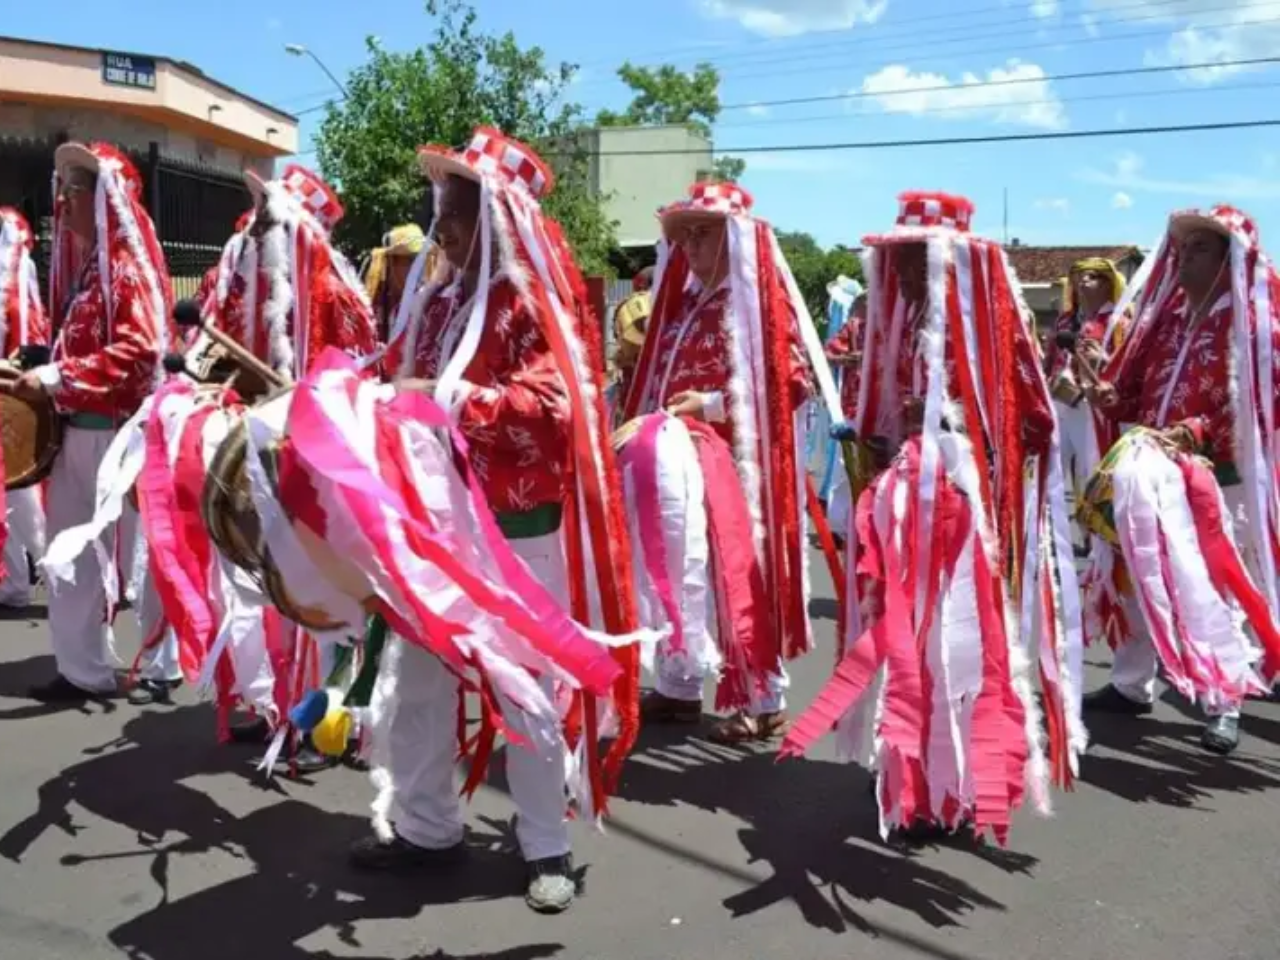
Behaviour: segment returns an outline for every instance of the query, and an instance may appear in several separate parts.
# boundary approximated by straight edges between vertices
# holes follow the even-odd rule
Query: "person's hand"
[[[1093,406],[1103,411],[1113,408],[1118,404],[1119,398],[1117,390],[1113,384],[1106,382],[1100,382],[1095,384],[1085,385],[1084,390],[1085,396]]]
[[[830,427],[829,434],[832,439],[838,441],[852,441],[857,439],[856,427],[848,421],[843,420],[834,424]]]
[[[1198,451],[1199,447],[1195,434],[1186,424],[1179,424],[1165,430],[1162,435],[1165,440],[1183,453],[1194,454]]]
[[[419,393],[433,398],[437,387],[437,381],[432,379],[414,378],[405,378],[395,382],[397,393]]]
[[[673,416],[685,416],[697,420],[705,420],[705,411],[702,397],[699,393],[692,391],[683,391],[672,398],[665,410]]]
[[[0,392],[7,393],[34,403],[39,402],[48,397],[48,391],[34,371],[28,371],[13,379],[0,378]]]

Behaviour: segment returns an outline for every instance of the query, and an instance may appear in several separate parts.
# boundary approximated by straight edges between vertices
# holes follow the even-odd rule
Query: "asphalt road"
[[[606,834],[575,827],[586,892],[568,915],[547,918],[529,913],[520,896],[522,876],[509,828],[510,806],[499,785],[481,791],[472,806],[474,856],[454,873],[429,878],[368,878],[348,871],[344,848],[366,831],[371,790],[364,775],[340,768],[305,783],[261,780],[246,748],[215,746],[211,711],[185,697],[176,709],[139,709],[122,702],[52,713],[22,698],[26,687],[53,675],[40,608],[0,623],[0,959],[291,960],[295,958],[558,960],[734,960],[858,957],[954,960],[1276,960],[1280,948],[1280,706],[1250,703],[1241,748],[1230,760],[1207,756],[1196,745],[1199,723],[1168,697],[1154,717],[1097,725],[1080,787],[1059,799],[1055,818],[1020,817],[1007,852],[960,841],[913,852],[886,847],[877,837],[864,773],[832,762],[828,742],[809,760],[776,764],[768,751],[719,749],[696,736],[647,736],[627,773]],[[801,704],[812,696],[831,665],[832,622],[821,619],[821,648],[794,671],[792,697]],[[829,619],[833,605],[820,589],[814,612]],[[1100,656],[1092,653],[1091,682],[1101,682]]]

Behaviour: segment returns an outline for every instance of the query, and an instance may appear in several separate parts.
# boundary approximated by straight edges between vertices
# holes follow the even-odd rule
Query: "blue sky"
[[[958,137],[1280,118],[1280,66],[1222,67],[1107,79],[1056,81],[1061,74],[1170,65],[1221,64],[1280,55],[1280,0],[647,0],[641,5],[602,0],[477,0],[486,27],[513,30],[523,45],[540,44],[552,58],[583,66],[570,95],[590,109],[625,104],[627,95],[612,73],[624,59],[689,67],[703,59],[722,69],[725,110],[716,132],[718,148]],[[1257,216],[1265,245],[1280,249],[1280,128],[1210,133],[859,151],[751,154],[744,183],[757,197],[757,210],[782,228],[811,231],[823,243],[851,242],[891,221],[900,189],[935,188],[962,193],[977,203],[976,230],[1000,237],[1002,192],[1009,191],[1009,234],[1027,243],[1151,243],[1170,209],[1226,201]],[[420,0],[308,0],[226,0],[179,20],[173,0],[66,0],[59,4],[8,4],[3,33],[191,60],[212,76],[294,113],[317,107],[333,90],[314,62],[285,55],[284,43],[306,43],[340,76],[361,61],[367,34],[396,50],[423,43],[431,29]],[[844,97],[805,105],[767,105],[774,101],[807,97]],[[964,89],[964,85],[1011,77],[1027,82]],[[319,113],[303,114],[304,149]]]

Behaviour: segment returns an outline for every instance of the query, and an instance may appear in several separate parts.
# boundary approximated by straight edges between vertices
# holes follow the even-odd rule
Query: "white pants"
[[[1158,656],[1145,621],[1142,606],[1134,594],[1126,598],[1125,615],[1132,632],[1132,638],[1117,647],[1113,660],[1111,684],[1128,699],[1141,703],[1153,703],[1155,695],[1155,685],[1159,667]],[[1245,529],[1246,517],[1244,510],[1244,485],[1237,484],[1222,491],[1235,542],[1241,544],[1240,533]],[[1255,568],[1250,551],[1242,550],[1242,556],[1251,574],[1256,577]],[[1238,717],[1241,709],[1237,706],[1218,711],[1218,715]],[[1211,716],[1216,714],[1206,711]]]
[[[662,641],[655,654],[655,688],[659,694],[673,699],[702,703],[706,678],[718,675],[722,659],[711,632],[714,600],[704,481],[693,442],[684,426],[673,421],[664,425],[657,439],[657,472],[659,507],[668,576],[681,617],[683,650],[673,650],[669,641]],[[633,562],[644,625],[655,627],[667,624],[667,618],[647,573],[634,505],[630,511],[636,555]],[[789,682],[781,659],[764,695],[753,691],[752,715],[784,709],[784,692]],[[626,486],[629,497],[634,490],[628,477]]]
[[[113,630],[105,620],[106,596],[97,552],[90,546],[74,563],[74,581],[51,584],[48,616],[52,647],[59,674],[81,689],[96,692],[114,691],[117,685],[113,650]],[[47,502],[49,539],[65,530],[91,521],[94,513],[98,467],[114,435],[109,431],[68,427],[50,476]],[[175,637],[170,629],[161,643],[142,657],[141,677],[153,680],[176,680],[181,678]],[[149,577],[145,577],[135,608],[142,636],[147,638],[164,614]],[[138,514],[127,505],[118,527],[121,548],[116,552],[127,583],[132,566],[138,527]],[[106,551],[116,551],[116,530],[110,529],[102,536]]]
[[[6,492],[6,519],[8,534],[4,551],[5,577],[0,582],[0,606],[22,607],[29,603],[31,590],[28,557],[37,562],[43,557],[45,545],[45,518],[37,486]]]
[[[389,760],[394,792],[391,819],[400,838],[426,849],[445,849],[462,841],[464,833],[462,808],[454,773],[457,748],[457,708],[460,683],[439,658],[418,647],[397,639],[401,647],[396,704],[389,731]],[[518,812],[516,834],[526,862],[564,855],[571,851],[566,814],[566,746],[559,722],[531,718],[498,694],[505,723],[526,742],[505,750],[509,788]],[[565,556],[559,532],[541,537],[511,541],[511,546],[548,590],[566,607],[569,600]],[[555,702],[551,678],[543,678],[544,689]]]
[[[1077,504],[1089,479],[1090,466],[1098,454],[1094,449],[1092,414],[1088,405],[1082,402],[1074,407],[1056,400],[1054,404],[1059,425],[1061,462],[1071,504]],[[1073,519],[1073,529],[1078,542],[1087,543],[1088,537]]]
[[[854,519],[854,506],[852,502],[852,493],[847,471],[841,460],[837,459],[834,478],[829,498],[827,512],[828,523],[833,534],[849,543],[853,538],[850,527]]]

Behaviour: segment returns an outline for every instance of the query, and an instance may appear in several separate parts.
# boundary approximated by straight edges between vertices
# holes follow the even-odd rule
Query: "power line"
[[[985,103],[960,103],[899,112],[913,116],[920,116],[981,111],[995,111],[1021,107],[1114,100],[1115,93],[1103,93],[1056,98],[1058,97]],[[1280,81],[1234,84],[1218,87],[1189,87],[1171,90],[1126,91],[1124,95],[1126,103],[1135,99],[1142,99],[1226,93],[1251,90],[1280,88]],[[867,114],[829,113],[815,116],[795,117],[782,117],[715,125],[716,131],[782,124],[794,124],[849,119]]]
[[[999,134],[971,137],[955,137],[811,144],[779,144],[775,145],[715,148],[717,154],[746,155],[757,153],[789,153],[864,150],[932,146],[973,145],[998,143],[1093,139],[1121,136],[1138,136],[1280,127],[1279,119],[1275,119],[1213,123],[1030,133],[1026,134]],[[620,157],[701,155],[707,151],[696,149],[673,150],[593,151],[584,154],[590,157]],[[576,154],[552,153],[545,156],[572,156]]]
[[[1051,75],[1016,77],[957,84],[939,84],[882,91],[852,91],[845,93],[726,105],[721,107],[721,111],[769,107],[788,106],[871,98],[912,95],[931,92],[977,90],[986,88],[1092,79],[1101,79],[1205,70],[1280,64],[1280,56],[1226,61],[1089,71]]]

